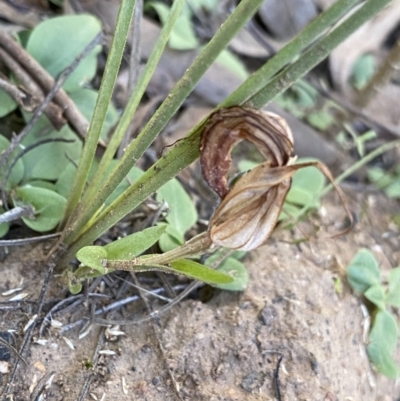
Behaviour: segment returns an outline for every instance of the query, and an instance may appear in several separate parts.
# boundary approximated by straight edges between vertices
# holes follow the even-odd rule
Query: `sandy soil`
[[[354,190],[347,190],[357,221],[355,228],[346,236],[329,239],[327,231],[340,230],[345,223],[344,216],[335,196],[331,195],[310,222],[299,225],[303,234],[314,233],[321,227],[316,240],[297,244],[289,243],[303,235],[296,229],[275,240],[247,257],[246,262],[250,276],[249,286],[244,293],[215,292],[208,302],[192,299],[186,300],[153,322],[121,327],[125,335],[103,337],[103,328],[95,327],[80,341],[76,330],[69,331],[63,336],[72,342],[75,348],[71,349],[55,329],[45,332],[46,345],[31,344],[25,357],[29,365],[21,364],[11,389],[13,400],[29,400],[34,386],[51,373],[56,373],[51,386],[43,391],[46,400],[189,400],[231,401],[238,400],[278,400],[276,371],[278,359],[282,356],[278,379],[281,400],[328,401],[394,401],[400,399],[400,384],[376,373],[370,366],[365,351],[364,333],[365,319],[361,309],[362,299],[354,295],[346,283],[344,269],[358,250],[364,246],[374,252],[384,271],[398,264],[399,252],[398,228],[390,221],[399,211],[398,206],[381,195]],[[2,264],[3,290],[17,286],[23,276],[32,300],[37,294],[46,272],[40,269],[43,265],[31,262],[41,251],[12,249]],[[1,312],[0,331],[15,329],[15,346],[19,348],[23,328],[32,316],[28,306],[23,309]],[[61,283],[54,279],[48,296],[49,302],[65,291]],[[114,351],[115,355],[100,355],[96,367],[92,366],[95,348]],[[78,310],[75,314],[67,314],[59,319],[66,324],[82,312]],[[90,385],[87,396],[79,398],[86,380]],[[341,295],[336,291],[334,281],[342,280],[343,288]],[[0,384],[5,385],[8,375],[0,375]],[[15,361],[11,357],[10,368]]]

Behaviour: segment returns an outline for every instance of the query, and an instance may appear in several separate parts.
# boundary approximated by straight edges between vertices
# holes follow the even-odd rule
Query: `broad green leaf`
[[[0,89],[0,118],[5,116],[17,108],[17,104],[4,90]]]
[[[381,310],[385,310],[386,306],[385,305],[385,291],[381,284],[376,284],[372,286],[368,288],[368,289],[364,294],[364,296],[374,304]]]
[[[291,219],[292,219],[296,220],[300,215],[302,211],[303,210],[299,207],[289,203],[284,203],[281,213],[278,220]]]
[[[322,131],[324,131],[328,129],[335,121],[335,120],[331,114],[324,110],[320,110],[309,113],[307,116],[307,120],[309,124],[318,129]]]
[[[20,158],[13,167],[7,181],[6,186],[6,190],[10,190],[10,189],[15,187],[22,179],[24,175],[24,164]],[[8,149],[10,145],[10,141],[6,138],[0,134],[0,154],[7,149]],[[22,149],[17,148],[12,154],[7,165],[7,170],[17,155]],[[5,166],[0,174],[0,183],[2,183],[6,173],[6,169]]]
[[[166,228],[166,232],[162,234],[159,240],[159,245],[161,249],[163,252],[167,252],[183,244],[184,242],[184,238],[182,234],[175,228],[171,225],[169,224],[165,224]]]
[[[245,66],[242,61],[231,52],[226,49],[220,53],[216,59],[216,63],[217,63],[223,66],[234,73],[235,75],[244,80],[248,79],[249,74]]]
[[[175,228],[183,235],[185,234],[188,229],[194,225],[197,220],[197,212],[191,199],[177,179],[174,178],[160,188],[157,193],[157,201],[160,202],[165,201],[169,209],[169,213],[166,218],[167,222],[171,224]]]
[[[317,207],[319,203],[317,199],[314,199],[315,195],[315,194],[311,193],[305,189],[301,188],[302,187],[292,185],[291,189],[289,191],[286,198],[286,202],[288,202],[295,205],[303,206],[308,205],[312,206]]]
[[[70,163],[70,159],[78,163],[82,148],[82,142],[73,131],[66,125],[58,132],[52,129],[50,124],[45,116],[40,118],[38,123],[24,139],[21,144],[26,147],[35,144],[42,140],[60,138],[66,139],[75,141],[70,143],[62,142],[51,142],[39,146],[26,153],[22,158],[25,168],[24,182],[34,179],[47,180],[57,180],[61,174]]]
[[[386,187],[384,191],[385,191],[386,195],[391,198],[400,198],[400,178],[398,177],[396,177],[396,179]]]
[[[393,359],[392,355],[396,347],[398,335],[398,329],[396,320],[388,311],[379,311],[374,320],[372,329],[369,336],[369,340],[370,342],[367,348],[368,355],[372,363],[377,369],[381,373],[391,378],[397,379],[399,375],[399,368]]]
[[[76,57],[80,54],[101,30],[101,24],[96,18],[90,15],[69,15],[49,19],[37,25],[30,35],[27,45],[27,50],[54,78],[73,62]],[[64,89],[71,92],[80,88],[92,79],[95,75],[97,67],[97,55],[101,49],[100,45],[95,47],[80,63],[76,69],[63,85]]]
[[[89,267],[85,265],[80,265],[77,270],[74,271],[74,274],[77,279],[81,281],[82,280],[100,277],[106,274],[110,273],[114,271],[114,269],[108,268],[102,272],[93,268]]]
[[[294,93],[296,102],[299,106],[305,109],[309,108],[314,107],[319,96],[318,91],[304,80],[300,79],[291,87],[291,91]]]
[[[33,206],[35,211],[35,216],[33,220],[25,217],[22,218],[25,224],[32,229],[39,232],[44,232],[52,230],[57,226],[61,219],[66,202],[66,199],[57,193],[53,191],[43,188],[33,187],[26,185],[27,186],[16,188],[15,191],[17,196],[12,196],[15,205],[24,204]]]
[[[224,290],[235,291],[243,291],[246,289],[248,282],[248,273],[246,267],[239,261],[231,257],[229,257],[223,261],[216,271],[228,274],[229,276],[233,277],[233,282],[228,284],[219,284],[213,286]]]
[[[105,247],[97,246],[87,246],[82,248],[77,252],[76,257],[81,263],[83,265],[95,270],[101,274],[105,274],[106,272],[105,268],[102,262],[103,260],[107,260],[108,256],[108,253]]]
[[[4,237],[7,233],[9,230],[9,222],[0,224],[0,238]],[[2,207],[0,207],[0,215],[4,213],[5,211],[6,210]]]
[[[378,189],[382,189],[386,187],[396,179],[392,176],[385,170],[379,167],[370,167],[368,168],[367,169],[367,176],[370,181],[375,184]]]
[[[376,65],[376,61],[374,56],[369,54],[359,57],[353,66],[351,74],[350,81],[353,87],[357,89],[362,89],[368,82],[372,77],[374,73]]]
[[[76,166],[71,163],[70,162],[59,176],[58,180],[56,182],[56,189],[58,193],[66,198],[68,198],[73,182],[76,172]]]
[[[82,285],[80,281],[75,276],[71,271],[68,271],[67,274],[68,287],[71,294],[77,294],[81,292],[82,290]]]
[[[157,242],[166,229],[166,225],[158,225],[160,226],[151,227],[130,235],[108,244],[104,247],[107,253],[107,259],[112,260],[129,260],[141,254]]]
[[[232,252],[230,249],[221,247],[220,249],[219,249],[211,255],[205,260],[205,265],[215,268],[219,266],[214,264],[220,262],[221,264],[223,260],[228,257],[233,259],[238,260],[242,259],[247,253],[246,251],[241,251],[237,250]]]
[[[326,181],[325,176],[315,167],[311,166],[299,169],[294,175],[292,181],[292,186],[296,187],[301,188],[311,194],[317,193],[323,189],[325,185]],[[298,159],[296,164],[304,163],[307,162],[316,160],[314,159],[309,159],[301,158],[303,159]]]
[[[32,180],[27,183],[27,185],[34,187],[44,188],[58,193],[56,185],[51,182],[42,180]]]
[[[78,90],[71,93],[70,96],[71,98],[79,109],[87,119],[89,122],[91,119],[93,114],[96,101],[97,100],[98,92],[91,89],[83,88]],[[110,103],[108,107],[101,133],[101,139],[107,142],[108,140],[108,135],[110,131],[115,125],[118,121],[119,115],[115,107]]]
[[[398,268],[395,268],[390,271],[388,280],[389,286],[388,291],[386,297],[386,302],[391,305],[400,308],[400,267],[396,267]]]
[[[368,288],[381,282],[381,276],[379,267],[377,262],[374,256],[371,252],[366,249],[363,249],[358,252],[349,265],[346,270],[349,282],[353,289],[358,292],[363,293],[368,290]]]
[[[171,263],[171,267],[167,268],[173,272],[184,275],[190,278],[202,281],[206,283],[214,285],[217,284],[227,284],[233,282],[233,278],[226,274],[215,270],[210,269],[210,268],[193,261],[185,259],[181,259]]]
[[[187,12],[183,12],[177,19],[174,26],[170,36],[169,42],[169,46],[174,49],[181,50],[190,50],[198,47],[199,43],[197,38],[193,29],[193,25],[190,19],[190,14]],[[160,19],[163,24],[166,22],[170,9],[168,6],[160,2],[151,2],[147,5],[152,7],[157,13]]]

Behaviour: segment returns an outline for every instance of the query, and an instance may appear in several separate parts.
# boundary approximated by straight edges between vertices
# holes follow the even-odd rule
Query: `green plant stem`
[[[203,253],[212,247],[212,242],[207,231],[194,237],[180,246],[170,251],[160,254],[145,255],[145,256],[134,258],[133,260],[129,261],[107,260],[107,268],[111,268],[119,270],[124,270],[124,266],[129,265],[133,271],[135,266],[140,267],[140,265],[147,266],[158,266],[167,265],[179,259],[181,259],[194,256],[200,253]]]
[[[349,168],[336,178],[334,182],[337,184],[339,184],[359,169],[364,166],[377,157],[398,146],[400,146],[400,140],[396,140],[385,144],[376,149],[365,156]],[[333,187],[332,183],[325,187],[321,192],[319,196],[323,196],[329,192]]]
[[[144,69],[117,126],[110,141],[93,178],[84,194],[83,200],[83,204],[86,205],[94,198],[99,187],[106,174],[112,160],[123,138],[127,131],[139,103],[154,72],[171,34],[172,29],[183,7],[185,0],[175,0],[170,11],[168,18],[162,29]]]
[[[117,165],[107,177],[104,183],[89,204],[85,205],[85,209],[75,222],[72,230],[66,237],[64,241],[68,246],[80,233],[80,231],[106,200],[125,177],[171,118],[194,88],[207,69],[210,67],[222,50],[226,48],[230,41],[243,26],[249,18],[251,18],[257,10],[263,0],[243,0],[222,26],[181,78],[169,95],[138,136],[127,148],[125,153]]]
[[[330,52],[362,25],[389,4],[393,0],[369,0],[349,18],[327,35],[305,53],[296,61],[279,74],[268,84],[246,102],[245,106],[256,108],[260,108],[269,102],[278,95],[285,91],[289,87],[298,79],[309,71],[329,55]]]
[[[338,0],[328,9],[322,13],[309,24],[294,38],[260,68],[249,77],[246,81],[217,107],[228,107],[245,103],[251,96],[253,96],[265,86],[275,74],[291,61],[307,47],[317,40],[323,32],[335,23],[357,4],[360,3],[360,0]]]
[[[116,27],[100,88],[93,115],[87,134],[82,154],[71,191],[65,208],[61,226],[64,226],[79,203],[93,160],[96,149],[112,94],[114,86],[121,62],[135,2],[135,0],[122,0],[118,16]]]

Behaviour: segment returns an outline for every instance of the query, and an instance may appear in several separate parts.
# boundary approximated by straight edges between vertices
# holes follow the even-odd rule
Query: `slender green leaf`
[[[349,265],[346,270],[349,282],[353,289],[358,292],[363,293],[368,290],[368,288],[381,282],[381,276],[379,267],[377,262],[374,256],[371,252],[366,249],[363,249],[358,252]]]
[[[157,242],[166,229],[166,225],[158,225],[160,226],[151,227],[130,235],[108,244],[104,247],[107,252],[107,258],[110,260],[121,260],[126,259],[128,260],[138,256],[148,249]]]
[[[219,272],[196,262],[186,259],[181,259],[171,263],[171,265],[168,269],[175,273],[184,275],[190,278],[202,281],[209,284],[228,284],[233,282],[233,278],[225,273]]]
[[[16,188],[15,193],[17,194],[12,197],[15,205],[24,204],[33,206],[35,211],[35,217],[32,219],[25,217],[22,218],[25,224],[32,229],[39,232],[45,232],[54,229],[60,221],[66,203],[66,199],[57,193],[53,191],[43,188],[27,186]]]
[[[142,97],[145,92],[147,87],[161,57],[169,38],[174,25],[182,10],[185,4],[185,0],[176,0],[173,4],[168,19],[161,30],[159,36],[156,41],[142,73],[139,78],[136,86],[126,106],[118,124],[112,136],[105,152],[101,160],[96,174],[97,178],[91,181],[89,186],[84,193],[83,202],[85,204],[96,195],[101,181],[101,178],[105,173],[109,167],[109,165],[122,141],[127,131]],[[79,231],[85,223],[85,218],[79,222],[75,222],[75,226],[78,227],[77,231]],[[93,207],[94,210],[98,207]]]
[[[396,364],[392,356],[396,346],[398,335],[398,329],[396,320],[388,311],[379,311],[374,320],[372,329],[369,338],[370,342],[367,348],[367,352],[370,359],[379,372],[391,378],[396,379],[399,377],[399,368]]]
[[[114,86],[122,59],[124,49],[131,21],[135,0],[122,0],[118,14],[115,32],[113,37],[99,91],[94,112],[86,136],[85,143],[74,180],[73,186],[67,201],[61,225],[64,226],[82,198],[82,194],[93,162],[98,142],[106,115],[111,99]],[[122,178],[115,185],[108,195],[110,195],[117,186],[131,169],[128,169]],[[101,205],[99,205],[91,215],[95,214]],[[80,231],[81,226],[75,230]],[[84,225],[88,222],[89,219],[83,223]],[[106,200],[107,196],[101,203]],[[89,200],[93,203],[93,199]],[[78,224],[75,220],[74,224]]]
[[[143,170],[138,167],[134,166],[125,178],[117,187],[111,195],[106,201],[105,204],[106,206],[110,204],[127,189],[131,185],[135,182],[144,174]],[[114,160],[110,163],[107,175],[111,172],[117,162],[118,161]],[[105,176],[103,179],[107,178]],[[92,170],[95,171],[97,170]]]

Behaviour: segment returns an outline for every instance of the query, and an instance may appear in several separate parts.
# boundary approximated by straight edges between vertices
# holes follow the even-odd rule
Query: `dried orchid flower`
[[[275,228],[287,194],[291,185],[291,178],[297,170],[304,167],[313,166],[318,167],[333,183],[333,177],[326,166],[318,162],[312,162],[294,165],[295,158],[293,154],[294,148],[293,137],[289,127],[284,119],[275,114],[241,107],[233,107],[225,109],[220,109],[211,116],[204,128],[201,138],[200,159],[203,175],[208,184],[221,198],[221,202],[210,220],[209,231],[209,236],[213,244],[229,248],[248,251],[257,248],[266,242]],[[226,179],[231,163],[230,153],[233,147],[242,140],[247,140],[254,143],[267,160],[246,174],[230,189]],[[335,186],[347,212],[352,222],[352,217],[343,194],[339,187]]]

